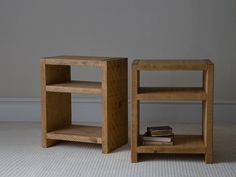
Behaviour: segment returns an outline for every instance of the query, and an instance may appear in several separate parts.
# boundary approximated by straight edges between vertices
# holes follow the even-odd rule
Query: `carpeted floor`
[[[126,145],[109,154],[102,154],[100,145],[81,143],[62,143],[53,147],[45,149],[41,148],[40,143],[40,123],[6,123],[0,122],[0,177],[42,177],[47,176],[54,177],[72,177],[76,176],[83,177],[91,177],[95,176],[104,177],[130,177],[135,176],[146,177],[150,176],[161,177],[172,177],[176,176],[187,177],[236,177],[236,125],[225,125],[215,126],[214,147],[215,157],[215,163],[210,165],[204,164],[203,156],[175,155],[145,155],[141,157],[142,162],[135,164],[130,163],[130,146]],[[194,125],[184,125],[189,131],[198,131],[199,127]],[[177,131],[182,132],[183,126],[175,125]]]

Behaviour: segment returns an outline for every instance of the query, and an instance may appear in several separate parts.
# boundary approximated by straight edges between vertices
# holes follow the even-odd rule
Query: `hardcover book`
[[[147,132],[149,136],[169,136],[173,134],[172,132],[172,128],[169,126],[157,126],[155,127],[147,127]]]
[[[154,141],[158,142],[156,141],[161,142],[171,142],[173,139],[173,134],[169,136],[146,136],[144,133],[143,140],[144,141]]]
[[[173,141],[169,142],[163,142],[149,141],[143,141],[143,145],[173,145],[174,144]]]

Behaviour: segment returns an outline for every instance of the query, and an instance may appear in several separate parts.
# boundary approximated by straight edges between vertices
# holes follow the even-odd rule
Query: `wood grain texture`
[[[131,162],[138,162],[138,153],[176,153],[199,154],[205,154],[205,163],[213,163],[213,104],[214,76],[214,64],[209,60],[134,60],[132,66],[132,125],[131,158]],[[202,135],[189,135],[175,136],[173,146],[159,145],[143,145],[140,143],[139,130],[139,100],[202,100]],[[139,72],[145,70],[143,71],[176,70],[202,70],[203,74],[201,75],[203,76],[202,87],[198,88],[185,87],[185,88],[178,87],[178,88],[149,87],[140,87],[139,84],[140,80],[139,76]]]
[[[205,105],[204,107],[205,103],[205,100],[202,100],[202,135],[206,134],[205,133],[204,129],[205,125],[204,116],[205,118]],[[206,92],[206,77],[207,71],[205,70],[203,71],[202,72],[202,84],[205,94]]]
[[[70,82],[66,82],[57,84],[51,84],[46,86],[46,91],[49,92],[54,92],[71,93],[78,93],[95,94],[101,94],[102,91],[101,86],[101,82],[97,82],[79,81],[68,81]]]
[[[213,111],[214,93],[214,65],[212,64],[208,64],[208,68],[206,73],[205,84],[205,88],[207,95],[207,100],[203,103],[204,109],[204,128],[203,126],[204,132],[204,143],[206,147],[205,162],[208,163],[213,163]]]
[[[42,117],[42,147],[48,147],[56,143],[56,141],[47,139],[46,135],[47,133],[48,132],[60,129],[71,124],[71,94],[69,93],[53,93],[55,92],[47,93],[46,90],[46,86],[47,84],[51,84],[69,81],[70,79],[70,67],[68,66],[63,66],[45,65],[45,61],[41,59],[41,95]]]
[[[137,98],[138,89],[140,84],[139,82],[140,80],[140,73],[132,64],[132,91],[131,89],[132,97],[132,115],[131,132],[131,162],[135,163],[138,162],[138,156],[137,147],[139,143],[139,117],[140,112],[139,110],[140,106],[139,101]]]
[[[128,97],[127,86],[128,82],[127,73],[127,58],[122,60],[110,60],[106,61],[103,67],[102,91],[103,93],[102,98],[103,96],[103,117],[102,128],[103,126],[102,133],[102,147],[103,153],[108,153],[117,148],[127,143],[128,141]]]
[[[71,126],[61,129],[47,133],[47,138],[50,139],[59,140],[70,141],[83,142],[101,144],[102,142],[101,137],[102,133],[102,129],[101,127],[93,126],[75,125],[71,125]]]
[[[206,149],[204,145],[203,138],[201,135],[175,135],[174,140],[174,145],[141,145],[137,147],[138,154],[139,153],[172,153],[191,154],[205,154]]]
[[[66,55],[68,56],[61,56],[45,57],[45,62],[46,64],[55,65],[67,65],[72,66],[70,65],[77,66],[81,66],[98,67],[102,67],[104,61],[113,60],[120,60],[120,58],[116,57],[104,57],[86,56],[70,56]]]
[[[195,87],[197,88],[173,87],[139,87],[138,92],[137,99],[142,100],[157,100],[155,99],[162,100],[204,100],[206,99],[206,95],[204,89]]]
[[[127,58],[93,57],[69,56],[59,56],[55,57],[48,57],[41,60],[41,72],[42,118],[42,147],[48,147],[54,144],[59,140],[85,142],[102,144],[102,149],[103,153],[108,153],[117,148],[127,143],[128,139],[128,116],[127,73]],[[101,94],[102,98],[102,112],[103,116],[101,128],[86,126],[77,126],[71,125],[71,93],[78,93]],[[101,68],[103,77],[102,82],[71,81],[70,70],[70,65],[75,65],[80,67],[87,66],[95,67],[96,66]]]
[[[207,68],[207,64],[210,64],[211,62],[211,61],[207,59],[199,60],[200,59],[184,60],[148,60],[144,59],[146,60],[135,60],[132,65],[136,65],[136,69],[139,70],[144,70],[142,71],[149,70],[147,71],[157,70],[161,71],[162,70],[206,70]]]

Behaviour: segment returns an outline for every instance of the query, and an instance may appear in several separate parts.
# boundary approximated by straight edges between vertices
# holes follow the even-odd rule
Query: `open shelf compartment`
[[[95,126],[79,125],[72,125],[58,130],[49,132],[47,133],[47,137],[48,139],[59,140],[69,141],[82,142],[92,143],[101,144],[102,142],[102,137],[101,139],[102,133],[102,128],[100,127]]]
[[[174,145],[142,145],[140,144],[137,148],[137,152],[140,153],[171,153],[190,154],[205,154],[205,148],[202,135],[174,135]]]
[[[85,56],[57,56],[42,58],[40,62],[41,72],[41,94],[42,128],[42,147],[47,148],[52,146],[58,143],[58,140],[82,142],[101,144],[102,152],[105,153],[109,153],[128,142],[128,94],[127,90],[128,85],[127,74],[128,58]],[[101,104],[102,120],[101,127],[97,127],[77,125],[71,125],[72,119],[72,106],[73,106],[71,93],[93,94],[100,95],[102,100]],[[101,71],[101,78],[97,81],[81,81],[81,79],[74,81],[72,75],[72,66],[87,69],[82,67],[95,67]]]
[[[132,64],[132,126],[131,157],[131,161],[134,163],[138,162],[139,158],[139,154],[146,153],[164,153],[197,154],[204,154],[206,163],[213,163],[213,111],[214,89],[214,65],[209,59],[197,60],[147,60],[141,59],[139,60],[134,60]],[[140,139],[139,131],[140,119],[140,100],[181,100],[202,101],[202,135],[175,135],[174,140],[174,145],[142,145]],[[202,71],[202,85],[199,87],[171,87],[173,88],[165,87],[141,87],[140,84],[141,80],[140,75],[140,71]]]

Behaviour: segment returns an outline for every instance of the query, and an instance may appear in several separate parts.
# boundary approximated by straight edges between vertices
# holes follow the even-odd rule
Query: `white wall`
[[[39,57],[64,54],[85,55],[114,56],[127,56],[130,64],[134,58],[210,58],[215,64],[215,100],[218,105],[236,105],[236,84],[235,80],[236,72],[235,68],[236,64],[236,0],[151,0],[147,1],[141,0],[92,0],[8,0],[0,0],[0,98],[4,98],[8,99],[12,98],[10,102],[15,104],[16,98],[38,98],[40,91],[39,68]],[[194,73],[186,76],[182,80],[183,72],[176,75],[172,73],[161,75],[150,73],[142,76],[144,80],[145,84],[154,84],[160,83],[169,85],[173,85],[178,82],[184,85],[189,84],[197,84],[200,82],[198,73]],[[95,70],[77,70],[73,72],[76,78],[94,80],[99,79],[99,71]],[[3,116],[7,114],[8,109],[3,109],[5,103],[4,99],[0,103],[0,110],[5,110],[4,114],[0,113],[1,120],[9,120]],[[221,120],[221,115],[226,116],[222,113],[218,115]],[[8,108],[12,111],[16,110]]]

